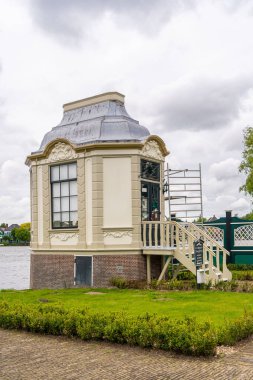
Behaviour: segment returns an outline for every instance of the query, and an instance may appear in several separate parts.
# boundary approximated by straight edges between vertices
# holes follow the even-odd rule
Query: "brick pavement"
[[[174,380],[179,379],[188,380],[192,379],[210,380],[249,380],[253,379],[253,337],[245,343],[239,345],[222,357],[208,359],[187,357],[156,350],[150,350],[133,347],[96,342],[83,342],[79,340],[57,337],[37,335],[24,332],[4,330],[0,329],[0,380],[62,380],[115,380]]]

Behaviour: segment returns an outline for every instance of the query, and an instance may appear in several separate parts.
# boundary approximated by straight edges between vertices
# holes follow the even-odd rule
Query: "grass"
[[[59,306],[67,309],[72,308],[76,309],[87,308],[92,312],[98,313],[123,311],[130,315],[135,316],[143,315],[147,313],[162,316],[168,316],[177,319],[183,318],[184,316],[195,317],[200,321],[209,321],[218,326],[224,324],[226,320],[231,321],[242,316],[245,310],[249,312],[253,312],[253,293],[241,293],[210,291],[165,291],[121,289],[72,289],[50,290],[30,290],[20,291],[8,290],[0,291],[0,301],[5,301],[9,303],[14,303],[19,302],[26,305],[40,305],[44,303],[54,306]]]

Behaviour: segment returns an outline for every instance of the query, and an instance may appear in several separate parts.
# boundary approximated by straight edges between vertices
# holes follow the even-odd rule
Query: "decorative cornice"
[[[72,238],[78,238],[79,234],[77,233],[50,233],[50,239],[54,238],[59,240],[62,241],[67,241]]]
[[[85,157],[85,153],[95,150],[110,150],[115,149],[119,150],[133,149],[137,149],[139,150],[143,148],[144,142],[126,142],[120,143],[122,142],[100,143],[93,143],[77,146],[69,142],[68,140],[62,138],[50,142],[45,148],[43,152],[32,153],[32,154],[28,156],[25,163],[29,166],[36,165],[36,161],[40,159],[40,163],[47,163],[47,156],[52,149],[53,151],[53,146],[55,146],[60,142],[69,146],[78,154],[78,158],[81,157]]]
[[[151,140],[146,142],[142,150],[142,155],[159,160],[163,160],[164,158],[159,146],[157,142],[153,140]]]

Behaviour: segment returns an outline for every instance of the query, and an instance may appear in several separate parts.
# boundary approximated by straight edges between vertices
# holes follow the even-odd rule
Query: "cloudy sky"
[[[0,222],[23,222],[29,220],[29,180],[28,169],[24,164],[26,155],[37,149],[45,133],[58,123],[62,116],[62,104],[107,91],[118,91],[126,95],[126,107],[131,116],[150,129],[150,133],[161,135],[170,151],[169,161],[171,168],[196,168],[201,161],[203,176],[204,215],[223,215],[225,209],[230,209],[242,216],[251,210],[251,200],[238,190],[245,178],[238,173],[238,166],[241,160],[243,129],[253,123],[253,0],[58,0],[0,0],[0,216]]]

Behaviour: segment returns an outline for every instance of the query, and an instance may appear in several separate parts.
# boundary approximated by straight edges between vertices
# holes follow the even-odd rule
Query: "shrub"
[[[253,270],[253,264],[227,264],[228,269],[232,271],[246,271]]]
[[[253,281],[253,271],[234,271],[232,272],[233,278],[234,279],[242,281]]]
[[[217,341],[215,329],[210,324],[197,322],[196,319],[189,318],[185,318],[181,320],[174,320],[166,316],[146,315],[136,317],[123,313],[110,313],[104,314],[92,313],[88,310],[69,310],[47,305],[34,306],[18,304],[8,304],[5,302],[0,302],[0,327],[15,329],[22,329],[33,332],[57,335],[75,336],[85,340],[95,339],[124,344],[125,343],[143,347],[158,348],[182,353],[192,355],[214,355]]]
[[[253,334],[253,315],[252,313],[248,313],[245,311],[244,315],[240,318],[232,322],[230,322],[226,321],[225,325],[219,329],[217,337],[217,344],[220,345],[232,345],[239,341],[248,337]]]
[[[115,277],[110,279],[110,283],[111,285],[121,289],[123,289],[127,288],[127,280],[123,278],[119,277]]]

